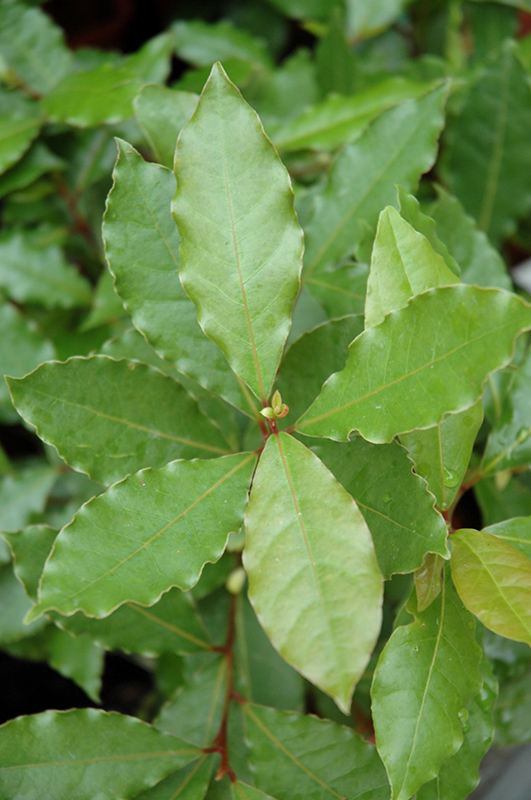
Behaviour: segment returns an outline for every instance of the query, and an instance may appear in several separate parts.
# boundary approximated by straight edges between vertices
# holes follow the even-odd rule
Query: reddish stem
[[[57,181],[57,190],[59,195],[65,204],[72,219],[73,223],[73,232],[79,234],[85,238],[91,248],[97,252],[99,251],[99,245],[90,227],[86,218],[79,208],[79,199],[78,195],[71,193],[63,180]]]

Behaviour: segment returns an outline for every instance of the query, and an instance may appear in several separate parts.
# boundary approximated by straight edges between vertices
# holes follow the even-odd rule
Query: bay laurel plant
[[[96,481],[92,496],[61,529],[42,523],[4,534],[13,554],[15,574],[31,600],[27,626],[50,644],[75,641],[83,667],[75,676],[90,691],[90,659],[113,648],[153,660],[161,702],[141,719],[94,708],[22,716],[0,727],[0,798],[184,800],[363,798],[367,800],[464,800],[478,782],[478,765],[492,742],[497,685],[492,661],[528,663],[531,640],[531,517],[504,510],[482,530],[460,525],[459,501],[471,486],[497,474],[482,507],[502,506],[503,483],[529,462],[530,425],[524,425],[530,359],[527,350],[531,305],[510,290],[508,278],[482,283],[470,266],[474,247],[485,263],[497,263],[491,243],[443,188],[429,217],[411,193],[435,161],[449,90],[447,80],[430,80],[384,111],[338,154],[325,183],[298,186],[298,217],[290,177],[256,114],[217,62],[200,94],[166,104],[163,87],[146,87],[134,102],[154,104],[146,116],[156,160],[149,161],[123,137],[116,137],[118,153],[103,223],[105,253],[114,286],[135,327],[121,330],[93,354],[46,361],[24,377],[7,378],[15,409],[74,471]],[[327,317],[305,324],[304,307],[326,309]],[[484,410],[501,403],[506,396],[484,435]],[[283,136],[304,147],[302,132],[285,130]],[[517,72],[512,44],[501,57]],[[451,145],[440,169],[452,175]],[[495,216],[493,197],[480,213]]]

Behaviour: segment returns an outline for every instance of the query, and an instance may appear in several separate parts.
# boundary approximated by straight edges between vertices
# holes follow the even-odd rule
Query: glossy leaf
[[[443,577],[444,562],[440,555],[433,553],[428,553],[425,557],[423,564],[415,572],[414,576],[417,601],[417,608],[420,613],[430,606],[433,601],[437,598],[441,590]]]
[[[396,573],[408,573],[421,566],[426,552],[435,552],[444,557],[448,555],[446,543],[447,533],[443,518],[434,508],[434,500],[427,490],[425,482],[412,472],[412,465],[405,450],[396,442],[377,446],[369,443],[359,436],[348,443],[322,441],[312,447],[315,452],[355,500],[371,532],[380,569],[385,579]]]
[[[367,290],[367,296],[365,310],[365,327],[369,328],[379,325],[390,311],[404,307],[411,297],[434,287],[452,285],[460,282],[454,272],[449,269],[441,255],[435,251],[426,237],[419,233],[392,207],[387,207],[380,215],[373,250]]]
[[[468,529],[460,529],[452,538],[452,572],[455,585],[463,602],[467,607],[486,627],[502,636],[531,644],[531,559],[498,537],[489,534]]]
[[[367,439],[376,443],[389,441],[397,434],[437,424],[445,413],[462,411],[475,403],[481,395],[483,386],[489,373],[506,365],[512,358],[514,340],[519,333],[531,326],[531,308],[514,295],[498,291],[461,285],[435,289],[412,298],[407,307],[388,315],[382,324],[365,332],[352,343],[346,367],[327,381],[320,395],[296,427],[305,434],[347,440],[351,431],[358,430]],[[449,382],[447,377],[449,370],[456,375],[456,380]]]
[[[418,200],[412,195],[404,190],[402,187],[398,186],[397,191],[400,214],[401,217],[412,226],[414,230],[423,235],[428,241],[435,252],[442,257],[448,269],[454,273],[458,279],[461,273],[461,265],[450,252],[444,241],[442,241],[438,233],[436,224],[434,220],[431,216],[427,216],[421,209]],[[502,288],[511,288],[509,286]]]
[[[231,785],[232,796],[234,800],[276,800],[270,795],[262,792],[248,784],[245,784],[238,780]]]
[[[249,409],[236,380],[220,350],[203,333],[196,320],[196,309],[183,290],[179,277],[179,234],[170,212],[170,204],[175,191],[175,178],[171,172],[157,165],[146,163],[132,147],[122,140],[117,140],[119,153],[114,172],[114,185],[108,199],[103,228],[107,259],[116,281],[116,288],[136,326],[163,357],[175,363],[179,371],[195,379],[204,387],[220,394],[238,407]]]
[[[430,213],[437,225],[437,232],[461,268],[461,279],[466,283],[511,290],[512,286],[503,258],[490,242],[484,231],[480,230],[472,217],[467,214],[459,201],[440,187],[436,187],[438,200],[430,209]]]
[[[320,149],[334,148],[357,140],[371,121],[384,111],[400,104],[407,100],[419,98],[431,88],[429,84],[413,82],[400,76],[393,76],[348,97],[333,94],[317,105],[305,110],[301,115],[276,131],[273,137],[275,145],[281,150],[297,150],[305,148]]]
[[[53,23],[51,17],[39,8],[29,6],[20,2],[3,2],[0,23],[0,50],[5,61],[21,82],[27,87],[40,94],[46,94],[71,70],[72,55],[65,45],[63,31]]]
[[[481,651],[474,638],[474,620],[461,603],[448,578],[438,598],[423,612],[418,612],[410,600],[407,610],[415,616],[415,622],[396,629],[384,648],[377,665],[371,691],[373,716],[378,750],[386,767],[392,788],[392,800],[407,800],[424,784],[436,776],[443,762],[459,750],[464,739],[459,713],[481,689],[482,681],[479,669]]]
[[[293,343],[283,358],[275,385],[280,391],[290,410],[289,420],[296,420],[319,393],[323,383],[332,371],[342,369],[348,356],[348,345],[363,331],[363,317],[359,315],[352,315],[335,320],[331,320],[306,333]]]
[[[375,748],[358,737],[351,729],[311,716],[300,716],[293,713],[246,704],[244,708],[246,723],[246,732],[250,745],[250,759],[258,788],[281,800],[321,800],[326,797],[347,797],[351,800],[386,800],[389,796],[389,787],[384,770]]]
[[[531,353],[528,353],[512,378],[509,387],[502,404],[501,415],[496,421],[490,433],[485,450],[481,467],[482,473],[487,474],[530,464],[531,460]]]
[[[104,652],[86,636],[73,636],[54,626],[49,626],[44,633],[46,659],[50,666],[65,677],[74,681],[96,703],[100,703],[100,694],[104,664]]]
[[[480,667],[483,678],[483,686],[479,694],[474,697],[462,712],[460,717],[464,736],[462,745],[455,755],[442,764],[439,774],[434,780],[421,787],[416,795],[417,800],[466,800],[480,781],[479,766],[492,741],[494,731],[493,710],[497,695],[497,684],[492,673],[492,668],[487,658],[483,655]]]
[[[38,134],[43,121],[43,116],[38,104],[13,91],[9,92],[0,88],[0,95],[3,111],[0,121],[0,174],[16,163],[29,147],[32,141]]]
[[[479,226],[496,243],[514,232],[518,220],[531,209],[531,188],[527,177],[531,168],[531,159],[528,148],[526,131],[531,123],[531,90],[526,72],[515,53],[514,43],[506,42],[495,60],[490,63],[471,86],[459,114],[450,120],[445,136],[445,145],[440,169],[445,183],[477,221]]]
[[[47,308],[61,307],[66,308],[88,305],[91,295],[91,285],[76,270],[73,265],[67,262],[60,248],[53,246],[42,248],[32,247],[20,232],[0,240],[0,286],[10,298],[20,303],[37,303]]]
[[[383,113],[354,144],[346,147],[337,158],[331,170],[329,179],[323,191],[316,195],[314,211],[306,229],[305,271],[308,276],[315,271],[320,272],[338,263],[340,259],[354,251],[361,240],[363,232],[362,220],[374,227],[383,205],[394,202],[396,194],[395,184],[399,183],[409,191],[415,187],[421,175],[431,167],[435,158],[437,139],[443,124],[442,110],[447,90],[441,86],[418,100],[409,100]]]
[[[143,87],[134,100],[133,104],[136,118],[143,131],[157,161],[161,164],[171,169],[173,165],[176,144],[178,135],[194,112],[199,98],[196,94],[192,93],[173,90],[164,86],[148,85]]]
[[[220,66],[215,65],[202,95],[195,114],[180,136],[175,161],[177,192],[172,208],[181,236],[181,278],[184,288],[198,307],[198,320],[205,331],[220,347],[234,370],[263,401],[268,397],[289,328],[291,312],[298,292],[302,253],[302,233],[296,220],[289,177],[264,132],[255,113],[243,100]]]
[[[0,728],[0,750],[2,754],[0,772],[0,791],[6,796],[37,800],[45,796],[66,800],[76,797],[80,800],[92,800],[96,796],[104,800],[113,800],[117,797],[132,798],[141,790],[159,781],[178,766],[183,766],[198,757],[201,753],[193,745],[169,734],[164,733],[134,718],[92,709],[83,709],[64,712],[46,712],[13,720]]]
[[[51,608],[69,616],[80,609],[90,616],[105,617],[127,600],[148,606],[153,604],[171,587],[189,588],[196,583],[206,562],[215,562],[222,555],[229,533],[240,528],[255,459],[254,454],[245,453],[206,461],[175,461],[158,470],[146,469],[132,475],[83,506],[72,522],[58,536],[44,572],[37,615]]]
[[[249,578],[249,596],[264,630],[283,657],[306,677],[331,696],[342,710],[348,711],[353,690],[366,665],[380,628],[381,578],[368,529],[355,503],[317,457],[289,435],[283,433],[270,437],[260,460],[254,480],[245,521],[247,536],[243,561]]]
[[[71,466],[104,483],[110,483],[143,466],[159,466],[173,459],[201,456],[208,458],[228,452],[227,445],[220,433],[199,410],[195,402],[181,385],[149,367],[136,362],[119,361],[103,356],[87,358],[73,358],[63,363],[49,362],[21,381],[8,380],[18,412],[37,429],[41,438],[52,444]],[[155,407],[157,411],[155,420],[152,413]]]
[[[48,95],[43,102],[43,106],[50,119],[56,122],[62,122],[79,127],[94,127],[103,123],[110,124],[121,122],[131,116],[133,112],[132,101],[142,85],[134,71],[124,67],[104,63],[93,70],[71,74],[64,78]]]
[[[189,596],[178,589],[173,589],[163,595],[159,601],[148,609],[131,603],[126,603],[105,619],[88,618],[80,614],[65,618],[51,611],[49,616],[59,626],[81,640],[88,639],[105,649],[155,656],[170,652],[183,653],[203,652],[209,649],[210,643]],[[32,526],[16,534],[3,534],[11,546],[15,561],[15,572],[33,602],[38,603],[38,585],[48,556],[54,545],[57,533],[54,529],[44,526]]]
[[[484,533],[493,534],[521,552],[529,558],[531,558],[531,517],[516,517],[490,526],[484,529]]]
[[[171,774],[151,789],[138,795],[134,800],[178,800],[203,800],[207,792],[212,770],[212,756],[203,755],[200,759],[185,767]]]
[[[460,413],[445,415],[437,425],[427,430],[415,431],[401,435],[401,441],[408,450],[416,465],[417,470],[427,482],[430,490],[435,496],[439,507],[444,510],[448,508],[455,498],[462,484],[477,435],[483,421],[483,407],[481,400]]]

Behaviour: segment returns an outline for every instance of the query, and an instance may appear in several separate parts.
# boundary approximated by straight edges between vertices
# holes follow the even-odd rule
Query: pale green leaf
[[[531,308],[516,296],[497,290],[460,285],[434,289],[411,299],[407,307],[389,314],[381,325],[364,332],[351,344],[346,368],[327,380],[320,395],[296,427],[305,434],[347,440],[351,431],[358,430],[365,438],[376,443],[390,441],[395,435],[419,428],[431,427],[439,422],[445,413],[462,411],[478,401],[488,374],[511,361],[515,336],[531,326]],[[450,372],[454,379],[447,380]]]
[[[250,759],[258,788],[281,800],[334,800],[346,797],[350,800],[389,800],[389,787],[384,770],[375,748],[358,737],[351,729],[311,716],[300,716],[294,713],[246,704],[244,708],[247,738],[250,745]]]
[[[371,691],[373,716],[378,750],[386,767],[392,788],[392,800],[407,800],[424,784],[436,776],[443,762],[459,750],[463,741],[463,732],[459,714],[480,690],[483,682],[478,668],[482,652],[475,640],[473,619],[461,603],[448,578],[438,598],[423,612],[418,612],[411,601],[407,608],[415,617],[414,623],[396,629],[387,643],[377,664]]]
[[[177,192],[172,208],[181,236],[181,277],[184,288],[198,306],[198,319],[204,330],[222,349],[234,370],[264,402],[268,396],[289,329],[291,312],[298,292],[302,253],[302,235],[293,208],[293,195],[288,175],[265,134],[259,120],[227,77],[220,65],[215,65],[193,118],[180,135],[175,158]]]
[[[108,198],[103,230],[107,258],[116,282],[116,288],[136,326],[163,357],[175,363],[179,371],[195,379],[205,388],[217,392],[238,407],[248,408],[235,377],[218,347],[205,336],[197,323],[197,313],[194,305],[184,292],[179,279],[179,233],[169,211],[176,184],[174,175],[168,170],[154,164],[146,163],[132,147],[122,140],[117,140],[119,154],[113,175],[115,184]]]
[[[427,491],[425,482],[412,472],[412,465],[404,448],[395,442],[385,445],[373,445],[357,435],[349,444],[323,441],[311,447],[354,499],[364,517],[373,538],[379,566],[385,579],[396,573],[408,573],[421,566],[426,552],[436,552],[445,557],[449,556],[446,545],[447,531],[443,518],[434,508],[434,497]]]
[[[199,410],[195,401],[179,383],[146,365],[124,360],[116,361],[105,356],[95,356],[88,358],[73,358],[63,363],[50,361],[22,380],[9,379],[9,384],[17,409],[22,416],[35,427],[43,440],[55,446],[63,458],[73,467],[104,483],[110,483],[144,466],[159,466],[177,458],[210,457],[229,452],[226,443],[218,430]]]
[[[31,603],[19,581],[15,576],[11,564],[0,567],[0,595],[2,599],[2,613],[0,619],[0,646],[2,646],[31,637],[40,631],[47,625],[48,621],[44,619],[34,621],[29,625],[25,624],[24,619],[31,607]]]
[[[35,303],[48,308],[68,308],[88,305],[91,297],[91,287],[88,281],[77,272],[74,266],[66,260],[62,251],[59,247],[52,245],[42,248],[33,247],[21,233],[14,233],[0,239],[0,286],[10,298],[19,303]]]
[[[512,378],[507,392],[502,403],[501,414],[496,421],[489,435],[482,462],[481,470],[483,474],[505,470],[527,465],[531,463],[531,351],[530,350]]]
[[[365,263],[353,265],[349,264],[329,272],[316,273],[304,279],[303,286],[308,288],[312,295],[322,306],[331,318],[354,314],[363,314],[364,310],[367,281],[369,269]]]
[[[210,648],[210,643],[189,596],[178,589],[173,589],[164,594],[156,604],[148,608],[129,603],[124,604],[108,617],[101,619],[88,618],[80,614],[65,618],[51,611],[49,615],[57,625],[82,640],[88,638],[104,649],[117,650],[149,656],[156,656],[169,652],[184,653],[203,652]],[[15,572],[33,602],[38,603],[38,585],[46,562],[58,534],[54,529],[44,526],[32,526],[16,534],[2,534],[9,543],[13,552]]]
[[[194,112],[199,98],[193,93],[179,91],[156,85],[145,85],[135,98],[133,103],[136,119],[143,131],[157,161],[161,164],[171,169],[173,165],[177,137]]]
[[[410,432],[401,436],[401,441],[407,449],[415,463],[417,471],[427,482],[430,490],[436,498],[438,507],[444,510],[451,505],[463,482],[477,434],[483,421],[483,408],[481,400],[460,413],[445,415],[439,424],[426,430]]]
[[[458,115],[450,119],[445,135],[445,144],[440,169],[444,182],[463,204],[465,208],[477,221],[479,226],[496,243],[515,232],[517,220],[526,215],[531,208],[531,184],[528,178],[531,168],[531,157],[528,146],[527,130],[531,124],[531,89],[526,71],[515,54],[515,43],[507,41],[497,56],[472,84]]]
[[[460,267],[462,280],[466,283],[511,290],[512,284],[503,258],[491,243],[484,231],[480,230],[472,217],[466,214],[460,202],[439,186],[436,187],[438,199],[430,209],[430,214],[436,222],[437,232]]]
[[[18,530],[28,523],[32,515],[43,511],[52,488],[58,477],[57,468],[43,463],[36,462],[26,464],[20,469],[5,476],[0,485],[0,530],[9,532]]]
[[[235,27],[230,22],[223,20],[213,25],[201,20],[179,21],[172,26],[174,37],[174,44],[176,52],[181,59],[195,66],[209,67],[214,61],[239,60],[269,66],[271,62],[264,40],[253,36],[246,31]]]
[[[104,123],[109,124],[118,123],[133,115],[132,103],[142,84],[134,71],[125,67],[104,63],[92,70],[68,75],[47,95],[43,102],[43,109],[54,122],[64,122],[77,127],[94,127]]]
[[[343,150],[332,167],[329,179],[323,191],[316,195],[313,215],[306,228],[305,270],[308,275],[339,263],[340,259],[354,251],[360,242],[364,232],[362,221],[375,228],[379,213],[386,204],[394,202],[396,195],[395,183],[399,183],[409,191],[414,189],[421,175],[431,167],[435,158],[438,137],[444,121],[442,111],[447,91],[443,85],[418,100],[409,100],[381,114],[357,141]]]
[[[168,30],[149,39],[135,52],[125,57],[121,64],[135,73],[143,83],[165,83],[171,70],[171,59],[173,52],[173,36]]]
[[[15,91],[8,91],[0,87],[0,99],[2,107],[2,115],[0,119],[0,174],[16,163],[29,147],[32,141],[38,134],[43,121],[43,115],[38,104]]]
[[[5,174],[0,177],[0,198],[10,193],[27,187],[44,174],[53,171],[63,170],[66,166],[65,161],[56,155],[41,142],[37,141],[18,163],[14,164]]]
[[[171,774],[151,789],[138,795],[134,800],[203,800],[207,792],[211,776],[213,764],[212,756],[203,755],[199,760]]]
[[[53,23],[51,17],[38,7],[28,7],[25,3],[9,1],[2,3],[0,18],[0,49],[3,59],[24,85],[40,94],[50,91],[71,69],[72,55],[66,46],[63,31]]]
[[[492,673],[492,668],[487,658],[483,655],[480,665],[483,681],[482,689],[461,712],[460,719],[464,736],[462,745],[455,755],[443,763],[436,778],[420,788],[416,795],[416,800],[466,800],[480,781],[479,765],[490,746],[494,732],[493,711],[497,695],[497,684]]]
[[[365,327],[369,328],[379,325],[390,311],[404,307],[411,297],[434,287],[452,285],[460,282],[454,272],[448,268],[442,256],[435,251],[426,237],[419,233],[392,207],[387,207],[380,215],[373,249],[367,289],[367,295],[365,311]]]
[[[437,598],[441,590],[443,577],[444,562],[440,555],[433,553],[427,553],[424,559],[423,565],[416,570],[414,576],[417,601],[417,608],[420,613],[430,606],[433,601]]]
[[[290,412],[289,420],[295,420],[300,416],[318,394],[323,383],[331,372],[341,369],[345,364],[348,354],[348,345],[363,331],[363,317],[359,315],[352,315],[336,320],[331,320],[306,333],[293,343],[282,360],[275,386],[280,391],[284,401],[289,406]]]
[[[452,537],[452,572],[455,585],[463,602],[467,607],[486,627],[502,636],[531,644],[531,559],[497,536],[468,529],[460,529]]]
[[[373,119],[383,112],[407,100],[420,98],[431,88],[429,84],[414,82],[401,76],[391,76],[349,97],[333,94],[320,103],[307,109],[298,117],[275,131],[273,140],[278,149],[288,151],[306,148],[319,149],[330,149],[357,140]]]
[[[249,596],[261,623],[273,644],[284,658],[313,683],[332,696],[341,709],[348,712],[354,686],[365,668],[379,632],[382,584],[369,531],[354,501],[317,457],[289,435],[281,433],[270,437],[261,458],[254,480],[245,521],[247,536],[243,558],[249,581]]]
[[[205,562],[216,562],[223,553],[229,532],[240,529],[255,458],[254,454],[244,453],[205,461],[174,461],[159,470],[146,469],[132,475],[84,505],[71,523],[59,533],[44,572],[40,590],[40,603],[36,615],[51,608],[69,616],[80,609],[90,616],[104,617],[129,600],[147,606],[154,604],[171,587],[189,588],[197,582]]]
[[[364,3],[357,0],[346,0],[346,24],[348,35],[355,40],[368,38],[377,34],[394,22],[408,4],[410,0],[373,0],[369,3]]]
[[[402,218],[406,221],[419,233],[426,237],[435,252],[439,254],[444,260],[448,268],[459,278],[461,271],[461,262],[456,260],[439,236],[436,224],[433,218],[424,214],[417,199],[398,185],[397,192],[400,214]]]
[[[140,791],[155,784],[176,768],[185,765],[201,755],[199,750],[187,742],[158,730],[135,718],[93,709],[84,709],[64,712],[47,711],[41,714],[17,718],[0,727],[0,793],[6,797],[39,800],[44,797],[52,797],[56,800],[95,800],[114,800],[118,796],[125,799],[133,798]]]
[[[493,534],[506,542],[521,552],[529,558],[531,558],[531,517],[517,517],[490,526],[484,529],[484,533]]]

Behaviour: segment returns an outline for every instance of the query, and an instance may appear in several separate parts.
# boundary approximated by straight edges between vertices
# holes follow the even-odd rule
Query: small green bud
[[[226,587],[229,592],[234,595],[239,595],[245,586],[246,578],[246,573],[243,567],[240,566],[233,570],[229,575],[226,581]]]
[[[266,418],[272,420],[276,419],[276,416],[274,411],[273,408],[269,407],[264,407],[266,408],[261,409],[260,414]]]

